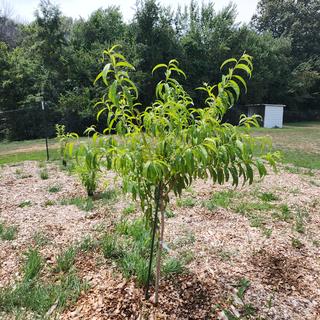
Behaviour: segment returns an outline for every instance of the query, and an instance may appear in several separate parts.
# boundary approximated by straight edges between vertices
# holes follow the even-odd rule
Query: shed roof
[[[286,107],[286,105],[282,104],[274,104],[270,103],[267,103],[263,104],[248,104],[244,106],[247,107],[263,107],[267,106],[278,107]]]

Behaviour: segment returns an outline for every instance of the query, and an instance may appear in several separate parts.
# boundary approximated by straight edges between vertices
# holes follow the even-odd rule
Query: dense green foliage
[[[151,70],[154,65],[173,59],[179,59],[181,68],[188,73],[188,78],[181,81],[195,102],[201,101],[203,94],[192,90],[206,82],[217,81],[220,77],[219,64],[230,56],[240,56],[245,50],[255,57],[255,72],[249,84],[248,95],[241,97],[240,104],[271,102],[288,104],[287,117],[298,119],[304,117],[314,118],[319,112],[319,27],[319,1],[261,0],[251,25],[239,25],[235,22],[237,9],[231,4],[217,13],[212,3],[199,5],[193,0],[188,7],[174,11],[160,5],[154,0],[145,0],[138,3],[133,20],[125,23],[118,7],[110,7],[93,12],[88,19],[72,19],[64,16],[58,8],[47,0],[41,0],[34,22],[19,25],[3,13],[0,18],[0,138],[15,139],[30,139],[44,136],[45,115],[48,122],[49,135],[54,136],[54,124],[59,123],[66,125],[66,130],[82,134],[86,127],[95,122],[92,107],[102,94],[92,85],[97,71],[102,64],[101,52],[115,43],[121,44],[124,52],[138,70],[132,77],[137,86],[141,102],[146,106],[155,98],[153,89],[160,76],[152,77]],[[45,112],[40,111],[42,97],[45,102]]]
[[[252,184],[255,168],[261,178],[266,175],[265,159],[274,167],[277,154],[268,153],[261,138],[254,138],[248,134],[247,129],[258,124],[256,116],[248,117],[242,115],[238,127],[222,121],[224,116],[236,103],[240,96],[241,87],[247,90],[246,76],[251,77],[253,68],[252,57],[244,53],[239,60],[230,57],[221,65],[220,70],[226,70],[220,82],[214,85],[206,83],[195,90],[204,92],[203,102],[198,106],[176,78],[187,76],[174,58],[167,64],[158,64],[153,68],[152,74],[164,71],[163,79],[158,82],[155,88],[155,100],[148,106],[141,108],[137,87],[131,79],[129,72],[136,70],[117,49],[114,45],[111,49],[103,51],[107,62],[95,81],[102,80],[106,87],[106,91],[96,105],[99,109],[97,119],[106,114],[106,125],[102,135],[92,126],[86,132],[94,132],[92,145],[86,145],[87,150],[93,153],[95,144],[99,141],[100,148],[95,161],[99,164],[99,152],[104,165],[118,173],[122,180],[122,187],[125,192],[131,193],[134,200],[138,200],[149,224],[153,223],[152,212],[160,210],[160,221],[157,234],[158,242],[155,295],[155,302],[158,303],[158,295],[166,209],[173,192],[178,197],[197,178],[204,179],[211,178],[214,183],[222,184],[230,180],[236,187],[240,182]],[[118,135],[109,135],[114,131]],[[254,156],[261,153],[260,157]],[[156,217],[154,223],[158,222]]]
[[[252,23],[253,27],[260,33],[265,32],[270,32],[275,39],[288,39],[291,44],[290,60],[288,64],[289,71],[286,75],[286,95],[283,101],[290,105],[292,110],[292,120],[298,113],[300,118],[304,116],[311,119],[319,118],[320,112],[320,94],[319,90],[320,86],[320,36],[319,32],[320,26],[320,2],[317,0],[284,0],[261,0],[258,5],[257,14],[253,16]]]

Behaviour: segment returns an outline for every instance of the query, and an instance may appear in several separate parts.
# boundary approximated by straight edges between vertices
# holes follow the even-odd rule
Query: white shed
[[[248,116],[251,116],[255,114],[261,115],[263,120],[263,127],[268,128],[282,128],[283,126],[283,117],[284,109],[285,105],[279,104],[254,104],[250,105],[247,105],[248,109]]]

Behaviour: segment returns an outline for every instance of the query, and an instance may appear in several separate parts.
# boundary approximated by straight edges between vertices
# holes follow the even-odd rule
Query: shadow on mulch
[[[257,253],[253,255],[251,261],[254,266],[258,268],[257,271],[264,284],[271,286],[278,291],[284,292],[288,294],[292,293],[295,289],[297,291],[302,295],[306,295],[307,287],[304,282],[304,274],[305,270],[304,260],[286,256],[280,253],[273,253],[263,249]]]

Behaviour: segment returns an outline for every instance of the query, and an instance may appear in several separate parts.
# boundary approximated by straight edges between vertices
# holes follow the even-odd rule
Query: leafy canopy
[[[144,211],[150,218],[155,197],[155,188],[159,190],[164,209],[169,201],[169,194],[172,190],[177,196],[197,178],[211,178],[214,183],[222,184],[230,180],[236,187],[241,181],[252,183],[255,167],[262,178],[266,174],[265,159],[273,166],[278,155],[269,153],[259,157],[253,156],[258,147],[263,151],[264,145],[260,140],[249,135],[248,128],[258,125],[257,118],[242,116],[238,127],[223,122],[223,115],[233,106],[240,96],[241,86],[246,90],[245,75],[250,77],[253,69],[252,57],[244,53],[239,60],[233,58],[225,61],[220,68],[228,70],[217,85],[205,84],[196,90],[204,91],[206,98],[202,106],[195,106],[192,99],[175,76],[187,77],[180,68],[177,60],[172,60],[167,64],[159,64],[153,69],[153,73],[163,71],[165,76],[157,85],[155,90],[156,100],[142,112],[138,111],[138,92],[136,86],[130,79],[129,72],[135,69],[117,50],[117,45],[104,52],[107,62],[101,73],[97,76],[96,81],[102,79],[107,89],[101,100],[96,104],[100,109],[97,118],[103,113],[107,114],[105,133],[116,132],[116,136],[104,136],[108,146],[105,150],[105,156],[109,159],[108,164],[122,177],[124,191],[132,193],[134,199],[139,198]]]

